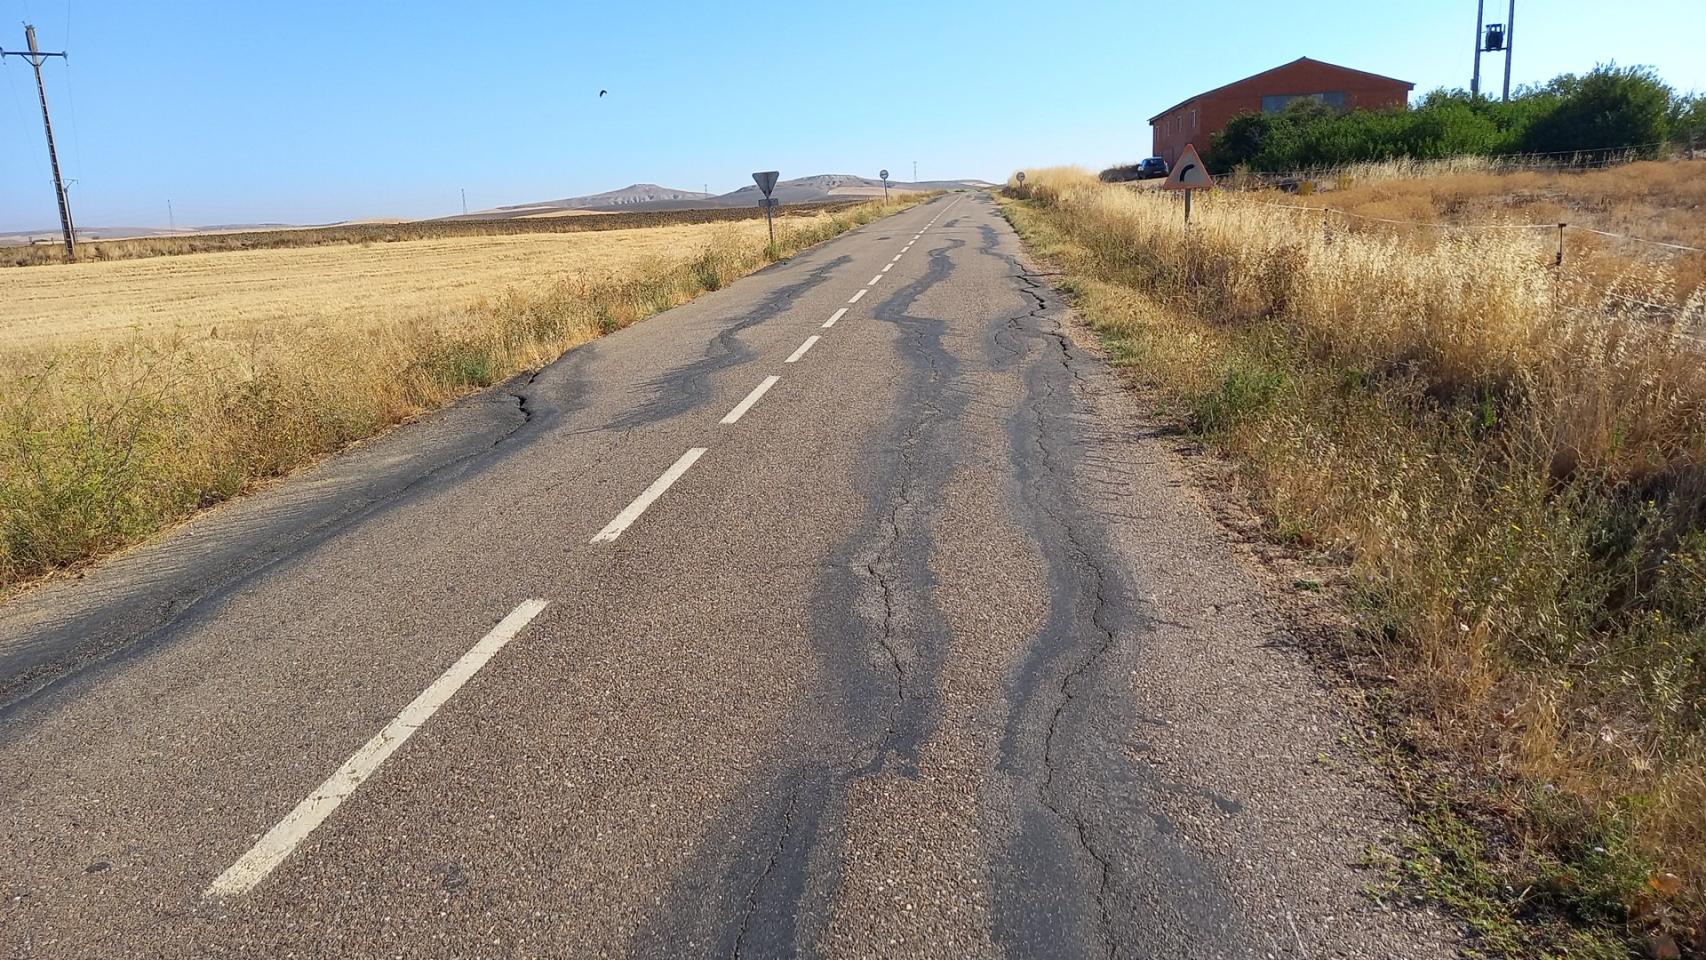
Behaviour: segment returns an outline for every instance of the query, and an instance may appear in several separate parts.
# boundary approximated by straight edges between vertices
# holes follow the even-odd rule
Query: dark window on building
[[[1262,112],[1268,114],[1281,112],[1294,101],[1303,100],[1311,100],[1336,109],[1344,109],[1347,95],[1343,92],[1328,92],[1324,93],[1284,95],[1266,95],[1262,97]]]

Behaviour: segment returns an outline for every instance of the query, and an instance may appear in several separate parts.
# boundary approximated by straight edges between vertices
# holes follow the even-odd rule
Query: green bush
[[[1237,358],[1229,366],[1214,389],[1190,398],[1188,404],[1191,428],[1202,434],[1210,435],[1227,430],[1255,417],[1267,409],[1288,385],[1287,374],[1271,365],[1255,358]]]
[[[1256,171],[1275,172],[1402,158],[1428,160],[1455,156],[1527,153],[1591,152],[1634,149],[1650,155],[1657,144],[1674,136],[1706,135],[1706,105],[1700,97],[1679,95],[1647,68],[1609,64],[1584,75],[1564,74],[1545,85],[1521,90],[1508,102],[1472,96],[1463,91],[1434,90],[1412,108],[1340,112],[1309,100],[1298,100],[1277,114],[1248,113],[1233,119],[1211,142],[1208,159],[1212,167],[1225,171],[1244,164]]]

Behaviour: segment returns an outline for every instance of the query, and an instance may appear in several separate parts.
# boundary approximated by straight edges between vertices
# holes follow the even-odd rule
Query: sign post
[[[889,199],[889,171],[882,169],[879,175],[883,183],[885,199],[885,204]]]
[[[775,244],[773,219],[773,212],[776,202],[771,195],[780,173],[776,171],[753,172],[752,178],[763,194],[761,205],[765,207],[771,247]]]
[[[1185,223],[1188,228],[1190,222],[1192,194],[1198,190],[1213,189],[1214,181],[1207,171],[1193,145],[1188,143],[1163,185],[1163,189],[1185,191]]]

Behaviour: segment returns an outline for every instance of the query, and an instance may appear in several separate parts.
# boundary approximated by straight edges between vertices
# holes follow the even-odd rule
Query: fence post
[[[1561,267],[1564,261],[1565,253],[1565,231],[1567,224],[1560,222],[1558,225],[1558,245],[1554,267]]]

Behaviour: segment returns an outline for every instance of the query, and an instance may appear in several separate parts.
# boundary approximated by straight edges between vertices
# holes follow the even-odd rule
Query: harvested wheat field
[[[287,323],[301,327],[360,326],[465,307],[515,288],[571,278],[598,279],[629,273],[654,261],[718,242],[761,242],[766,230],[762,220],[583,233],[537,233],[211,253],[108,262],[95,261],[0,272],[0,351],[171,332],[196,337],[247,325]]]

